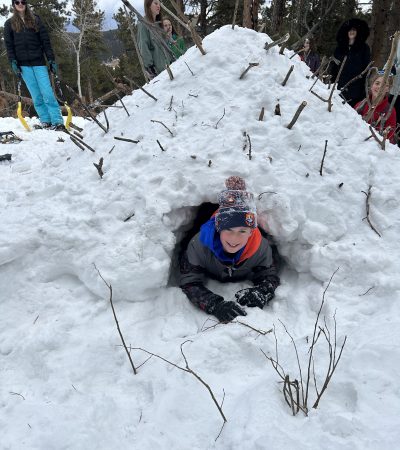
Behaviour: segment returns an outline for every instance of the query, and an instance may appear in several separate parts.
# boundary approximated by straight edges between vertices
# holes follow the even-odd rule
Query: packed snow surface
[[[0,368],[0,449],[140,449],[313,450],[318,449],[391,450],[399,447],[400,394],[398,376],[400,367],[399,186],[400,158],[399,149],[389,144],[384,152],[370,136],[367,124],[335,94],[331,114],[326,104],[310,93],[310,71],[298,58],[279,54],[279,48],[264,51],[267,35],[240,28],[224,27],[204,39],[205,57],[194,47],[172,66],[174,81],[164,72],[145,87],[158,101],[138,90],[124,100],[130,116],[121,107],[107,110],[111,129],[106,135],[95,123],[84,121],[84,139],[97,153],[79,150],[64,133],[44,131],[25,132],[16,119],[0,119],[1,131],[14,130],[23,140],[20,144],[0,146],[1,153],[12,153],[12,162],[0,162],[0,283],[1,287]],[[262,335],[238,323],[217,326],[206,314],[192,306],[176,284],[176,246],[193,223],[199,204],[215,201],[229,175],[241,175],[256,197],[260,224],[275,238],[285,262],[275,300],[263,310],[251,308],[241,321],[265,332],[276,326],[280,364],[292,379],[299,378],[296,355],[281,321],[295,339],[304,379],[307,375],[307,353],[324,290],[337,268],[326,295],[320,322],[334,334],[334,313],[337,321],[337,354],[347,335],[341,360],[317,409],[312,408],[317,395],[311,382],[308,415],[293,416],[283,397],[281,380],[264,355],[275,357],[274,333]],[[223,420],[207,389],[192,375],[152,356],[134,375],[118,335],[109,300],[110,293],[93,264],[112,287],[115,309],[127,346],[143,348],[185,368],[181,345],[190,367],[210,386],[228,421],[217,439]],[[329,365],[327,341],[320,335],[314,360],[319,392]],[[230,301],[244,284],[209,283],[209,287]],[[303,100],[308,104],[291,130],[286,127]],[[149,357],[141,350],[130,351],[137,367]],[[366,194],[370,187],[369,218],[379,235],[366,222]],[[329,92],[319,81],[313,90],[327,99]],[[104,157],[102,180],[93,165]],[[284,88],[281,84],[292,63],[295,68]],[[239,80],[248,63],[258,64]],[[137,144],[116,140],[114,136],[141,141]],[[327,149],[321,177],[320,168],[326,139]],[[263,121],[258,120],[262,106],[266,109]],[[278,101],[282,115],[273,115]]]

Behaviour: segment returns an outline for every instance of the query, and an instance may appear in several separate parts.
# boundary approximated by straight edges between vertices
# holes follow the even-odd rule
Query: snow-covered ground
[[[108,449],[225,449],[313,450],[317,449],[386,450],[398,449],[400,404],[398,373],[400,366],[399,187],[400,155],[398,148],[389,144],[383,152],[374,140],[364,141],[370,132],[359,116],[335,96],[333,111],[307,90],[313,84],[307,67],[297,59],[279,55],[276,47],[267,53],[263,48],[268,36],[244,29],[225,27],[204,39],[205,57],[194,47],[172,66],[174,81],[164,72],[146,88],[158,99],[157,103],[139,90],[124,100],[131,117],[122,109],[109,108],[110,130],[106,135],[96,124],[85,122],[84,138],[97,152],[81,151],[62,133],[43,131],[25,132],[16,119],[0,119],[1,131],[14,130],[24,141],[16,145],[0,146],[1,153],[13,153],[12,162],[0,162],[0,449]],[[306,373],[307,352],[322,295],[333,272],[339,267],[327,292],[323,314],[333,335],[333,315],[336,311],[338,346],[348,336],[342,357],[317,410],[311,408],[316,392],[310,388],[309,415],[293,416],[282,395],[280,379],[262,353],[275,357],[275,342],[272,332],[263,336],[237,323],[213,326],[204,313],[194,308],[169,276],[176,245],[192,223],[199,204],[215,201],[228,175],[242,175],[255,195],[265,192],[257,201],[260,223],[275,237],[285,262],[275,300],[263,310],[251,309],[242,321],[264,331],[276,326],[280,362],[292,378],[298,377],[296,356],[279,320],[283,322],[294,337]],[[134,376],[119,338],[109,302],[109,292],[93,265],[112,286],[116,312],[127,344],[146,349],[184,367],[179,345],[190,339],[183,347],[190,366],[210,385],[228,420],[216,442],[223,421],[207,390],[193,376],[153,357]],[[320,337],[315,363],[320,390],[328,364],[327,343]],[[211,282],[210,287],[230,301],[241,286]],[[303,99],[308,103],[292,131],[286,128]],[[371,185],[370,218],[381,237],[366,222],[366,195]],[[140,365],[148,355],[132,349],[133,363]],[[104,157],[104,176],[101,180],[94,165]],[[291,64],[296,67],[285,87],[280,86]],[[241,81],[239,77],[249,62],[258,62]],[[319,172],[326,139],[328,143],[322,177]],[[327,87],[317,83],[315,91],[327,98]],[[114,135],[141,141],[137,144],[114,140]],[[246,132],[250,137],[253,158],[249,160]],[[257,121],[262,107],[266,107],[264,121]],[[279,100],[282,116],[273,115]],[[163,121],[173,135],[160,124],[150,120]]]

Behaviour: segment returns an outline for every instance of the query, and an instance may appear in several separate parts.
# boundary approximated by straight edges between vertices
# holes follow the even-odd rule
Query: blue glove
[[[14,73],[17,75],[21,72],[20,67],[19,67],[17,62],[16,60],[12,60],[11,63],[11,67]]]
[[[58,66],[56,62],[52,60],[49,61],[49,66],[50,70],[54,75],[58,75]]]

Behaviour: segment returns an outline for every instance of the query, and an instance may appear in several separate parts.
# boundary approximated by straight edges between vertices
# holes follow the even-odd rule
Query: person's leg
[[[30,66],[22,66],[21,69],[22,77],[24,81],[31,96],[34,106],[39,118],[42,123],[50,123],[51,119],[50,115],[46,106],[39,86],[35,75],[34,68]]]
[[[46,66],[34,66],[33,68],[38,85],[50,118],[51,123],[54,125],[63,124],[63,119],[61,113],[60,107],[55,96],[51,85],[49,76],[48,71]]]

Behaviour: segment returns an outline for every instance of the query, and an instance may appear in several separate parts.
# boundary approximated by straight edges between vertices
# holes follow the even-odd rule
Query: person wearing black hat
[[[367,23],[361,19],[353,18],[343,23],[337,33],[336,39],[338,44],[334,52],[334,57],[340,61],[338,65],[332,63],[331,68],[332,81],[335,81],[344,58],[348,56],[339,79],[337,87],[340,89],[348,82],[357,76],[367,67],[371,60],[370,49],[366,42],[370,32]],[[341,95],[353,107],[366,96],[365,89],[365,75],[353,82],[343,91]]]
[[[271,247],[268,242],[261,234],[257,226],[257,217],[252,193],[247,192],[244,180],[236,176],[232,176],[225,181],[227,189],[221,192],[219,196],[219,208],[212,218],[202,225],[200,231],[190,242],[181,260],[180,269],[180,286],[191,302],[206,312],[215,316],[222,322],[228,322],[238,316],[247,315],[242,306],[263,308],[274,296],[274,292],[280,282],[274,262]],[[223,282],[230,282],[244,280],[251,280],[255,286],[238,291],[235,295],[236,301],[225,301],[223,297],[212,292],[204,284],[206,277],[213,278]]]
[[[22,77],[31,95],[35,109],[39,117],[43,128],[52,128],[58,130],[65,130],[59,105],[55,97],[50,81],[46,63],[45,56],[53,73],[57,73],[57,66],[47,31],[39,16],[33,14],[28,5],[26,0],[12,0],[14,15],[4,23],[4,36],[7,53],[12,69],[16,75]]]

